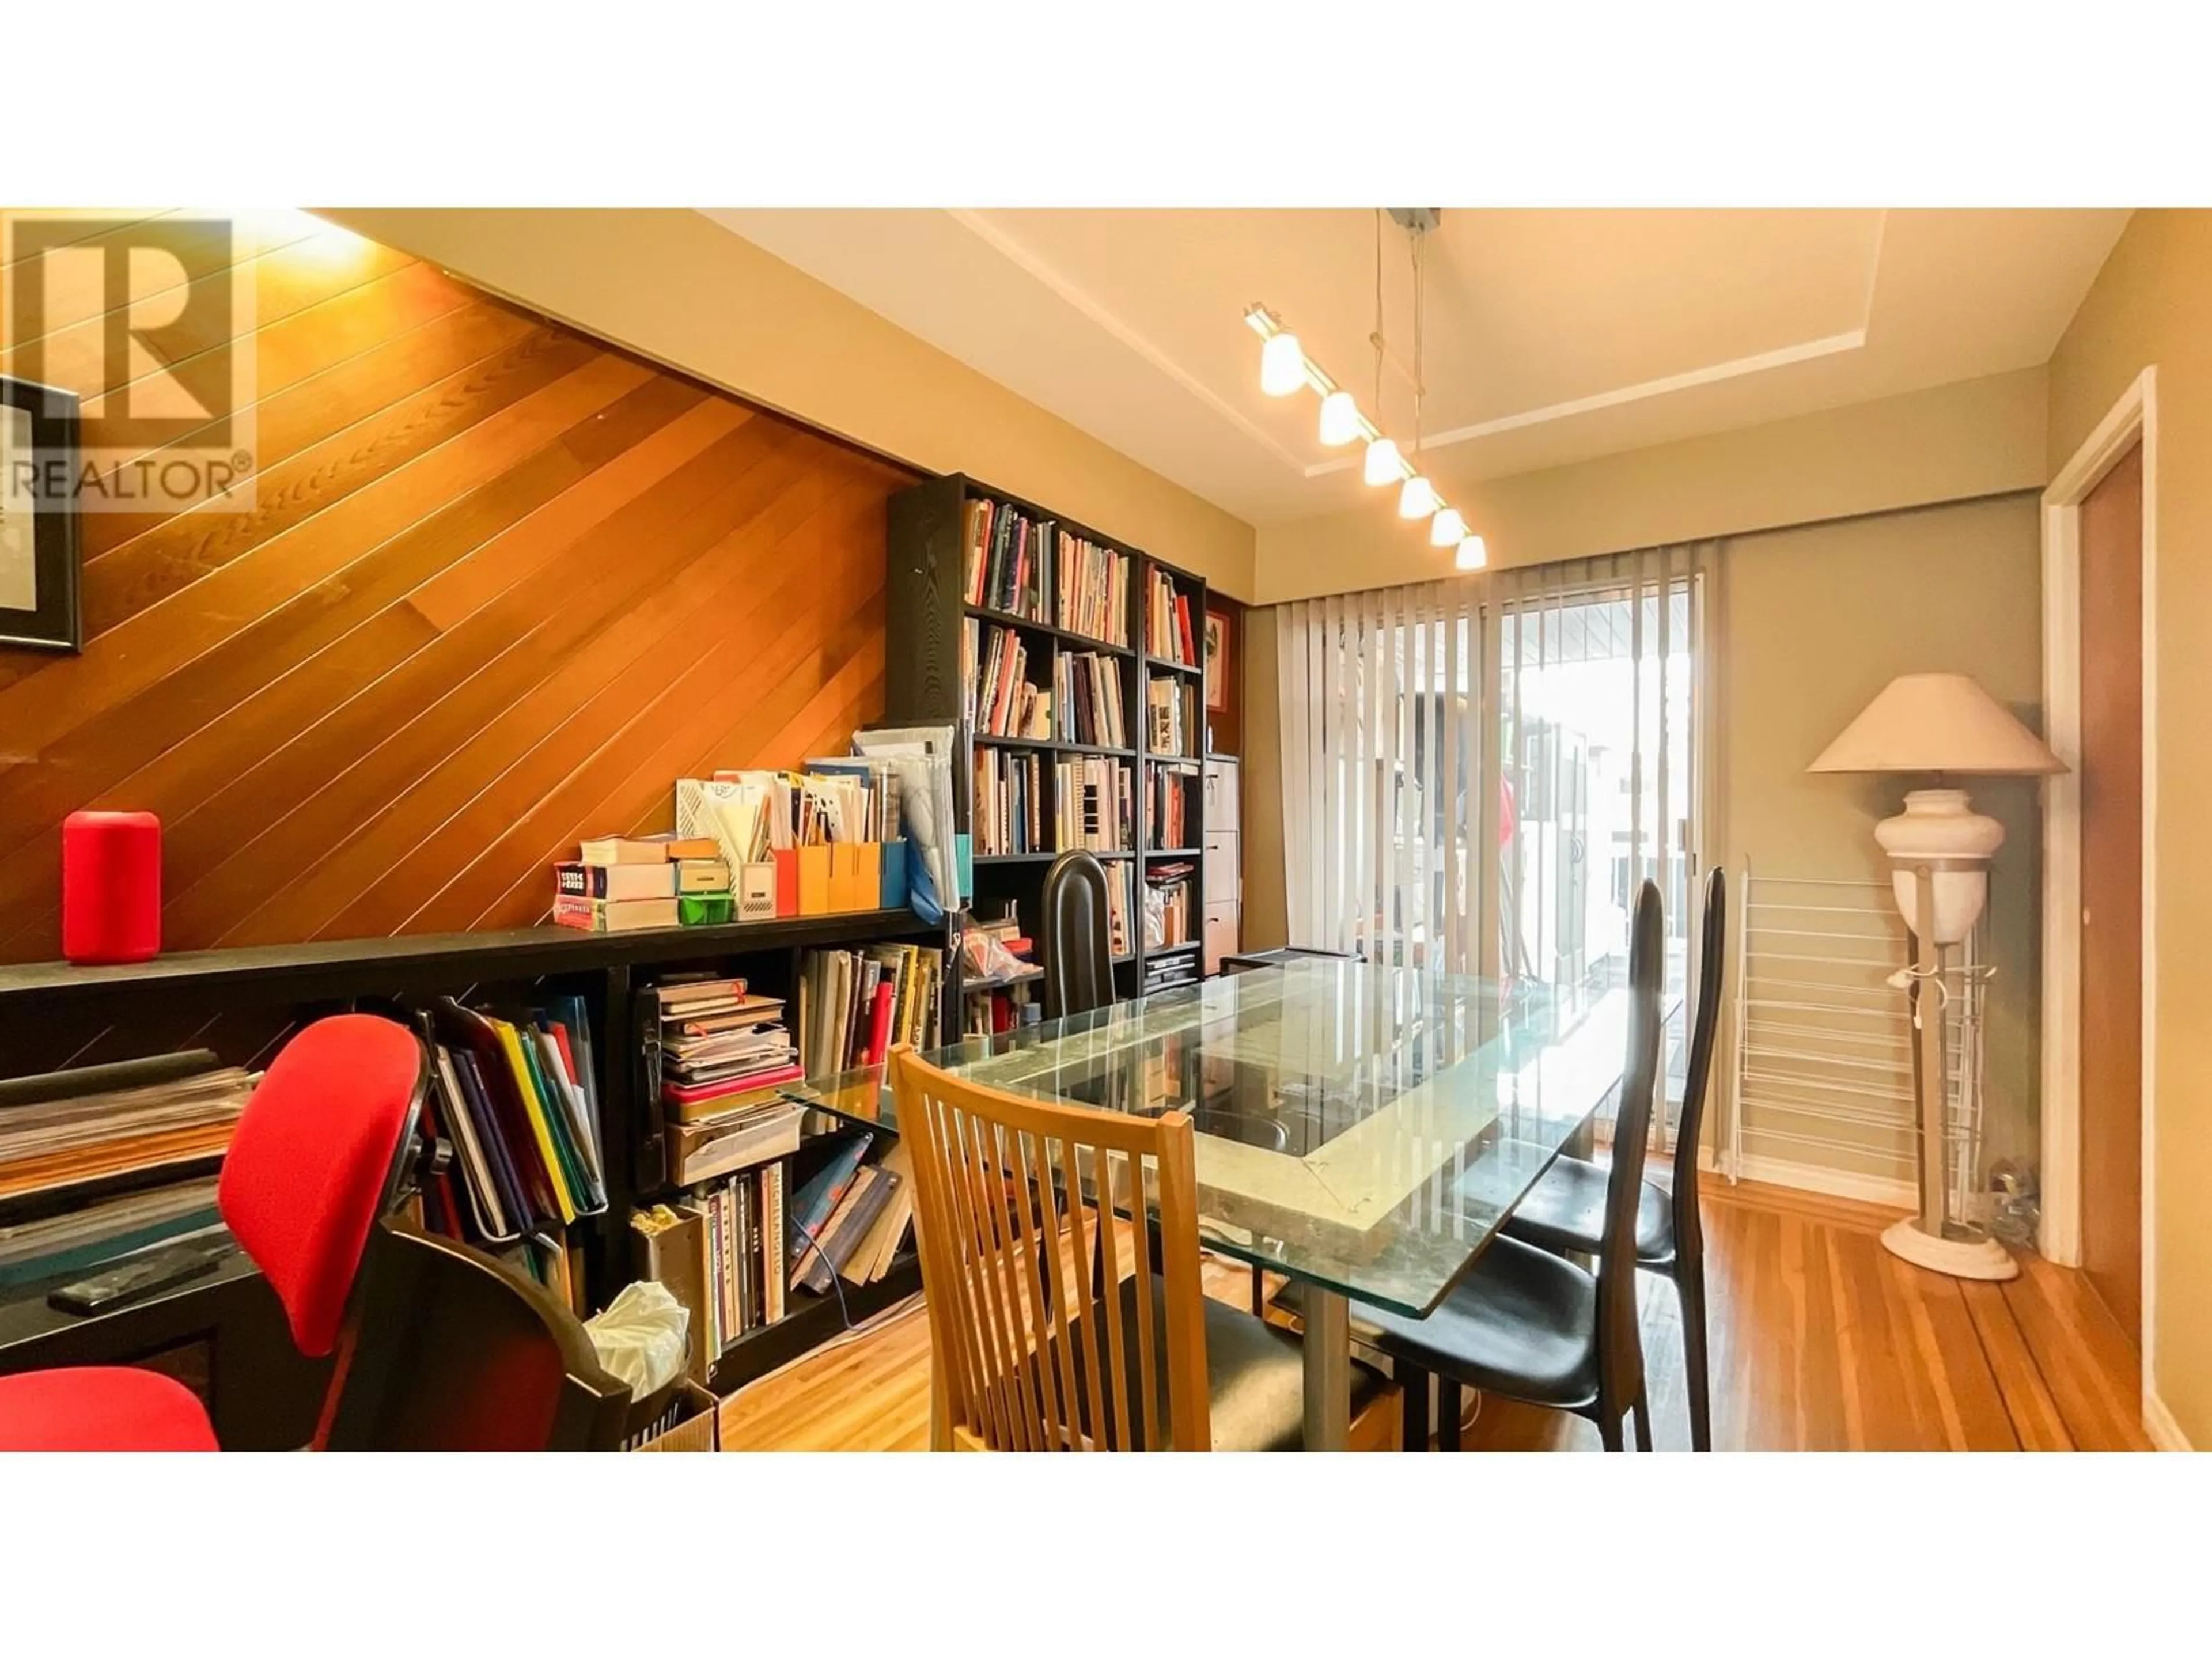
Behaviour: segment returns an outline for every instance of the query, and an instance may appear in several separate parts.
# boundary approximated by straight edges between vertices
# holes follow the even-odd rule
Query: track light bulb
[[[1431,544],[1437,547],[1455,546],[1466,535],[1466,526],[1462,514],[1455,509],[1447,507],[1438,510],[1432,521],[1431,534]]]
[[[1406,480],[1401,494],[1398,510],[1401,516],[1408,519],[1418,519],[1436,512],[1438,504],[1436,492],[1424,475],[1417,474]]]
[[[1395,483],[1401,476],[1401,461],[1396,445],[1388,437],[1378,437],[1369,443],[1365,453],[1363,476],[1365,483],[1374,487]]]
[[[1336,447],[1348,443],[1359,435],[1359,416],[1355,401],[1348,392],[1339,390],[1328,394],[1320,407],[1319,439],[1325,446]]]
[[[1486,566],[1486,549],[1483,538],[1479,535],[1468,535],[1459,543],[1455,560],[1455,568],[1462,571],[1478,570]]]
[[[1297,337],[1287,331],[1271,336],[1263,345],[1261,379],[1262,391],[1269,396],[1280,397],[1292,393],[1306,384],[1305,363]]]

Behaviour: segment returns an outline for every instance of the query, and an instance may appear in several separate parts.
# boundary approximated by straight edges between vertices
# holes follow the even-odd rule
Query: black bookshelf
[[[573,1224],[584,1249],[589,1302],[602,1307],[633,1277],[629,1218],[638,1206],[675,1195],[659,1170],[661,1114],[645,1095],[638,1035],[632,1028],[634,993],[662,972],[687,969],[735,972],[793,993],[805,951],[905,942],[946,949],[952,935],[902,908],[698,927],[595,933],[552,927],[174,953],[137,964],[85,968],[58,962],[0,968],[0,1040],[57,1022],[112,1038],[95,1058],[129,1058],[175,1046],[206,1046],[229,1063],[252,1064],[288,1024],[356,1007],[382,1010],[397,999],[543,988],[580,994],[591,1020],[610,1203],[605,1214]],[[226,1446],[299,1444],[311,1430],[325,1368],[300,1360],[283,1337],[282,1310],[242,1256],[212,1278],[90,1320],[48,1308],[41,1285],[0,1295],[0,1374],[64,1364],[136,1363],[189,1341],[211,1342],[218,1432]],[[789,1360],[842,1329],[846,1312],[860,1320],[920,1289],[919,1271],[908,1253],[884,1279],[839,1298],[795,1296],[787,1318],[741,1336],[722,1356],[714,1376],[730,1388]],[[16,1042],[0,1043],[0,1077],[24,1070]]]
[[[1144,871],[1167,856],[1150,848],[1153,768],[1164,766],[1200,774],[1203,764],[1202,666],[1151,653],[1146,611],[1156,573],[1166,578],[1189,615],[1194,656],[1202,656],[1205,580],[1065,514],[959,473],[926,481],[891,497],[888,504],[886,721],[957,726],[955,796],[957,830],[972,833],[976,757],[980,750],[1045,756],[1044,787],[1057,789],[1050,757],[1103,755],[1127,766],[1134,799],[1130,848],[1098,852],[1112,879],[1127,881],[1132,950],[1115,957],[1117,986],[1126,997],[1141,994],[1149,962],[1195,951],[1202,932],[1203,787],[1194,788],[1178,860],[1191,863],[1189,915],[1194,937],[1165,948],[1147,949],[1144,926]],[[1056,562],[1060,531],[1113,550],[1130,561],[1127,646],[1098,640],[1050,621],[1037,621],[991,605],[967,604],[967,514],[975,501],[1000,503],[1052,530],[1046,556]],[[967,620],[1016,629],[1048,686],[1057,683],[1052,668],[1063,653],[1102,651],[1122,664],[1121,725],[1127,744],[1113,747],[1068,741],[1056,707],[1052,738],[1004,737],[975,731],[965,714],[961,626]],[[975,912],[991,915],[1012,899],[1027,930],[1036,925],[1043,878],[1055,851],[974,855]],[[1192,687],[1188,755],[1159,757],[1149,751],[1146,694],[1154,673]],[[957,951],[948,982],[950,1007],[962,1006]],[[1048,605],[1057,589],[1055,562],[1042,577]],[[1043,820],[1049,826],[1057,800],[1048,792]]]

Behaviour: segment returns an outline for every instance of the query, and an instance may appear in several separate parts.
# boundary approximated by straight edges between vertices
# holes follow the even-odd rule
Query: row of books
[[[1191,678],[1177,676],[1149,676],[1146,690],[1146,748],[1152,754],[1193,757],[1198,755],[1197,742],[1202,728],[1198,714],[1198,686]]]
[[[550,1239],[579,1217],[602,1213],[608,1205],[596,1069],[588,1020],[580,995],[548,996],[543,1007],[471,1008],[448,996],[436,999],[420,1021],[429,1040],[434,1087],[428,1105],[431,1132],[454,1146],[456,1157],[447,1186],[434,1182],[428,1200],[447,1211],[462,1236],[491,1245],[535,1236]]]
[[[1043,757],[1035,753],[1010,753],[991,749],[978,749],[974,764],[971,824],[975,854],[985,856],[1024,854],[1045,850],[1045,811],[1042,799]]]
[[[884,944],[858,950],[818,950],[807,952],[801,959],[798,991],[799,1063],[806,1077],[823,1078],[857,1066],[880,1064],[894,1046],[902,1043],[924,1050],[937,1046],[944,973],[942,953],[916,945]]]
[[[618,932],[646,928],[719,925],[734,919],[732,872],[713,837],[659,835],[645,836],[603,836],[581,842],[577,858],[555,866],[556,893],[552,917],[556,924],[592,932]]]
[[[1128,645],[1129,559],[1124,553],[1063,531],[1058,536],[1057,608],[1059,627],[1117,647]]]
[[[1177,592],[1170,577],[1165,572],[1155,569],[1151,574],[1146,616],[1146,651],[1150,656],[1194,667],[1199,661],[1188,597]]]
[[[1053,694],[1026,679],[1027,647],[1016,630],[1004,626],[986,627],[972,617],[963,619],[963,649],[964,714],[972,730],[986,735],[1049,739],[1052,734]]]
[[[1054,660],[1054,705],[1060,712],[1060,737],[1065,741],[1110,748],[1127,748],[1121,660],[1098,653],[1062,653]]]
[[[965,510],[965,601],[969,605],[990,608],[1041,623],[1047,621],[1047,553],[1056,531],[1056,520],[1035,520],[1018,507],[989,499],[969,501]]]
[[[1167,765],[1154,765],[1149,768],[1148,846],[1154,849],[1181,849],[1195,846],[1202,822],[1201,776],[1196,770]]]
[[[1133,788],[1129,764],[1107,756],[1060,756],[1055,760],[1053,811],[1053,845],[1058,850],[1079,848],[1102,851],[1127,851],[1134,847]]]
[[[1194,888],[1195,865],[1187,861],[1155,864],[1146,872],[1146,942],[1147,950],[1156,950],[1186,943],[1195,938],[1195,927],[1199,916]]]
[[[714,1363],[739,1337],[784,1317],[788,1307],[787,1164],[779,1158],[713,1182],[698,1184],[674,1204],[657,1203],[632,1214],[634,1267],[641,1276],[659,1281],[690,1314],[690,1376],[703,1385]]]

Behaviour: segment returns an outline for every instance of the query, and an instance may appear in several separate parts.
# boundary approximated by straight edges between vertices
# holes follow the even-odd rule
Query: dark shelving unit
[[[1150,654],[1145,613],[1155,574],[1165,574],[1188,609],[1194,654],[1201,641],[1206,595],[1204,579],[1056,511],[963,475],[952,474],[924,482],[891,497],[888,505],[886,721],[945,724],[956,726],[956,827],[964,835],[972,830],[976,753],[994,748],[1015,753],[1109,757],[1128,766],[1134,801],[1132,847],[1098,853],[1112,879],[1127,879],[1132,950],[1115,957],[1117,985],[1125,997],[1140,994],[1148,962],[1197,950],[1203,879],[1203,790],[1196,788],[1184,838],[1196,843],[1175,855],[1192,864],[1191,939],[1159,949],[1146,945],[1143,872],[1150,853],[1152,770],[1157,765],[1200,772],[1203,753],[1158,757],[1149,752],[1146,694],[1153,672],[1172,674],[1202,687],[1202,666]],[[1059,531],[1111,549],[1128,558],[1130,572],[1126,647],[988,606],[967,604],[966,527],[968,506],[979,500],[999,503],[1053,529],[1042,589],[1048,598],[1057,593]],[[1122,728],[1129,744],[1118,747],[977,732],[966,719],[961,647],[963,622],[1015,629],[1053,684],[1052,665],[1062,652],[1103,652],[1122,662]],[[1036,925],[1044,874],[1056,851],[975,855],[976,913],[994,915],[1006,900],[1015,901],[1025,930]],[[1052,822],[1055,780],[1047,763],[1043,822]],[[959,953],[948,980],[951,1006],[960,1006]],[[1202,750],[1202,694],[1190,744]],[[1063,732],[1064,710],[1054,708],[1054,732]]]
[[[714,926],[598,934],[555,927],[184,952],[118,967],[79,967],[59,962],[0,968],[0,1038],[58,1019],[106,1027],[131,1054],[161,1052],[164,1034],[183,1029],[230,1063],[248,1064],[268,1031],[329,1013],[431,994],[556,988],[581,994],[591,1022],[609,1200],[606,1212],[573,1224],[585,1250],[588,1297],[601,1307],[632,1277],[629,1218],[635,1208],[675,1193],[662,1177],[661,1113],[646,1096],[633,994],[669,969],[727,971],[795,992],[801,954],[809,949],[907,941],[945,949],[952,934],[900,908]],[[212,1340],[218,1427],[226,1445],[297,1445],[311,1429],[325,1368],[301,1361],[283,1339],[282,1310],[250,1263],[239,1256],[212,1277],[89,1320],[47,1307],[43,1284],[0,1297],[0,1373],[67,1364],[130,1363],[189,1340]],[[837,1297],[795,1297],[787,1318],[744,1334],[724,1353],[713,1375],[725,1389],[765,1373],[842,1330],[845,1312],[858,1321],[920,1289],[919,1270],[910,1252],[881,1281]]]

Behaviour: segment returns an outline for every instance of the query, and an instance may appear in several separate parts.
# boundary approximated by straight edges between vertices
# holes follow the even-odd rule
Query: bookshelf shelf
[[[1194,859],[1202,855],[1203,848],[1193,847],[1165,848],[1147,848],[1146,854],[1146,859]]]
[[[1134,647],[1096,638],[1048,623],[1041,622],[984,606],[963,605],[963,614],[986,623],[1026,630],[1082,650],[1094,650],[1125,658],[1135,655]]]
[[[1097,853],[1124,891],[1135,949],[1116,958],[1116,981],[1123,996],[1142,993],[1147,958],[1185,953],[1148,951],[1142,946],[1146,860],[1168,856],[1145,848],[1154,835],[1154,775],[1200,774],[1200,755],[1152,751],[1151,689],[1154,679],[1178,686],[1187,744],[1203,747],[1202,668],[1151,653],[1167,635],[1147,631],[1154,605],[1194,641],[1204,621],[1205,580],[1041,505],[957,473],[927,481],[890,497],[887,510],[885,715],[892,724],[951,724],[963,732],[956,752],[955,828],[975,833],[979,766],[988,767],[982,799],[995,817],[1039,808],[1050,840],[1063,785],[1085,785],[1087,811],[1100,785],[1072,763],[1093,757],[1122,764],[1130,796],[1131,849]],[[1120,671],[1111,707],[1127,742],[1119,744],[990,735],[968,726],[963,633],[980,628],[979,669],[988,670],[993,628],[1011,629],[1022,650],[1022,676],[1032,688],[1059,691],[1066,658],[1097,653]],[[1122,645],[969,599],[979,592],[1004,603],[1012,594],[1042,594],[1059,616],[1063,535],[1126,561],[1126,611],[1109,622],[1129,639]],[[1043,876],[1055,853],[975,853],[975,915],[997,917],[1010,905],[1026,925],[1038,916]],[[1203,791],[1193,786],[1176,838],[1198,843],[1172,854],[1194,865],[1185,902],[1194,916],[1203,884]],[[1054,757],[1020,787],[1035,795],[989,796],[990,784],[1017,756]],[[1066,732],[1071,707],[1051,709],[1055,732]],[[1018,546],[1006,538],[1009,523],[1027,537]],[[1096,708],[1095,679],[1084,693]],[[958,983],[947,986],[957,1006]]]

